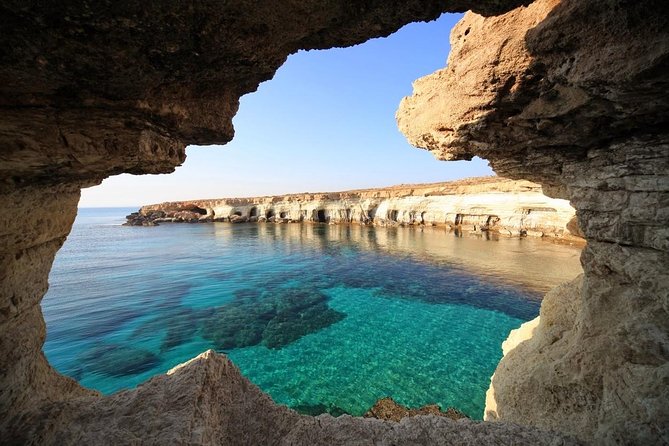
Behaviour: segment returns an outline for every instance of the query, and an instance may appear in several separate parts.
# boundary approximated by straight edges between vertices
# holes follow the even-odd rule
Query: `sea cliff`
[[[393,186],[384,188],[322,193],[305,193],[275,196],[197,200],[161,203],[141,207],[139,211],[128,216],[126,225],[153,225],[165,222],[210,222],[214,221],[245,222],[268,222],[283,223],[298,222],[371,224],[384,226],[411,225],[449,226],[463,231],[494,232],[509,236],[542,236],[575,239],[579,236],[575,222],[575,211],[566,200],[549,198],[543,194],[540,185],[527,181],[519,181],[496,177],[481,177],[441,183]]]

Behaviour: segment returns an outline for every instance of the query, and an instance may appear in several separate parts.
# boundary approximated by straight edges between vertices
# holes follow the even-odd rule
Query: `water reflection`
[[[226,223],[218,223],[211,226],[215,235],[226,240],[238,238],[242,241],[250,236],[258,239],[262,243],[271,243],[280,249],[280,254],[287,255],[307,249],[317,249],[326,254],[346,249],[377,252],[409,257],[450,268],[456,268],[485,278],[490,281],[517,286],[539,293],[544,293],[556,286],[572,279],[583,271],[579,261],[582,248],[533,238],[510,238],[488,233],[474,235],[439,227],[377,227],[354,225],[296,224],[248,224],[234,230]]]

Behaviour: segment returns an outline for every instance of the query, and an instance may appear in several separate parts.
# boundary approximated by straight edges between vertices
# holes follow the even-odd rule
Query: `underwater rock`
[[[328,307],[326,303],[322,302],[306,308],[301,308],[296,311],[289,310],[283,311],[270,320],[262,335],[263,340],[262,344],[269,348],[276,349],[280,348],[293,342],[306,335],[327,327],[346,318],[345,314],[334,310]]]
[[[275,292],[262,294],[254,290],[240,290],[236,292],[235,300],[212,311],[202,324],[202,336],[213,342],[218,350],[246,347],[260,344],[273,349],[279,349],[306,335],[331,325],[343,319],[346,315],[330,308],[327,304],[328,297],[317,290],[282,289],[278,288]]]
[[[203,337],[213,342],[217,350],[246,347],[258,344],[262,339],[262,331],[265,325],[260,316],[262,313],[255,309],[249,306],[233,302],[223,307],[220,307],[214,310],[210,317],[203,322],[202,331]]]
[[[466,415],[454,408],[449,408],[443,412],[438,405],[434,404],[426,405],[417,409],[410,409],[396,402],[391,397],[387,397],[379,400],[363,415],[367,418],[375,418],[383,420],[398,421],[404,418],[420,415],[435,415],[456,420],[468,418]]]
[[[159,317],[153,318],[139,325],[132,333],[129,339],[135,341],[144,338],[152,338],[156,336],[156,332],[166,331],[162,341],[160,349],[160,355],[170,349],[188,342],[196,332],[199,320],[203,317],[204,311],[197,311],[187,308],[177,308],[179,309],[169,311]]]
[[[350,415],[347,411],[335,405],[329,404],[318,403],[313,405],[305,404],[296,405],[291,407],[292,409],[301,414],[306,415],[317,416],[323,414],[329,414],[334,417],[338,417],[342,415]]]
[[[137,374],[148,370],[157,365],[160,361],[158,356],[146,350],[117,344],[104,344],[92,348],[80,356],[79,360],[87,373],[97,373],[112,377],[120,377]]]

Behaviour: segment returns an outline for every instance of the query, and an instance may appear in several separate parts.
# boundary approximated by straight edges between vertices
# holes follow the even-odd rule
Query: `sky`
[[[132,206],[176,200],[273,195],[290,193],[335,191],[406,184],[445,181],[466,177],[493,175],[485,160],[448,162],[437,161],[429,152],[412,147],[398,130],[395,119],[395,112],[402,97],[412,94],[412,81],[445,66],[449,50],[449,33],[461,14],[444,14],[434,22],[409,24],[387,38],[374,39],[353,47],[301,52],[291,55],[272,80],[262,83],[257,91],[241,98],[239,113],[234,117],[235,139],[226,145],[188,146],[186,163],[171,174],[136,176],[125,174],[108,178],[101,185],[83,190],[79,207]]]

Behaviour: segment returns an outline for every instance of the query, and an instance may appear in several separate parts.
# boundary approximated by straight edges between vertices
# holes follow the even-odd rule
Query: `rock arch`
[[[406,22],[435,19],[441,12],[477,8],[478,13],[499,14],[528,1],[413,1],[361,2],[300,2],[299,14],[290,3],[269,9],[246,9],[241,2],[184,9],[150,1],[121,10],[85,9],[76,3],[35,5],[9,1],[0,6],[3,59],[0,69],[2,162],[0,166],[0,205],[11,212],[0,213],[0,358],[0,437],[11,443],[126,443],[140,437],[148,443],[181,442],[222,443],[245,437],[260,443],[283,441],[344,442],[363,437],[406,443],[416,431],[427,440],[460,443],[465,436],[478,443],[494,437],[503,442],[549,443],[556,436],[532,427],[550,428],[596,442],[656,443],[667,439],[668,281],[665,269],[669,265],[666,220],[668,153],[668,8],[653,1],[541,0],[498,17],[485,18],[469,13],[454,30],[448,68],[415,82],[414,96],[404,100],[398,113],[398,125],[414,145],[431,150],[439,159],[470,159],[474,154],[488,159],[499,174],[538,181],[551,196],[571,199],[589,243],[582,256],[585,277],[549,294],[542,308],[541,320],[512,336],[510,344],[529,339],[508,352],[494,376],[488,418],[525,424],[451,424],[418,417],[400,425],[371,420],[304,417],[275,405],[241,377],[228,361],[209,352],[137,389],[104,398],[53,371],[40,351],[46,333],[39,303],[46,290],[49,268],[72,225],[81,189],[117,173],[168,173],[184,161],[186,144],[226,143],[233,137],[232,123],[240,96],[256,89],[296,50],[350,45],[391,33]]]

